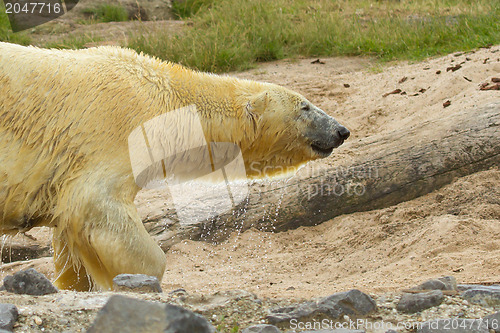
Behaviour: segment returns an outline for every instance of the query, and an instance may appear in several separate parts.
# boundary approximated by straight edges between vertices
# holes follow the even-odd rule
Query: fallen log
[[[348,152],[351,156],[348,160],[336,161],[335,151],[329,166],[325,162],[315,163],[302,169],[293,177],[286,180],[270,182],[255,182],[250,186],[248,198],[234,209],[209,220],[185,226],[178,222],[172,209],[167,209],[164,213],[146,217],[144,221],[149,231],[158,241],[164,250],[184,239],[220,241],[236,231],[240,232],[255,227],[261,230],[283,231],[303,226],[315,225],[343,214],[387,207],[431,192],[451,182],[455,179],[500,164],[500,101],[483,107],[470,109],[445,118],[426,121],[419,125],[369,137],[345,144],[339,152]]]

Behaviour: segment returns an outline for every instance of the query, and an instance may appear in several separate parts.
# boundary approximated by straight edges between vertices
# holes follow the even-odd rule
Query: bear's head
[[[212,87],[221,91],[194,94],[200,96],[198,102],[155,117],[134,130],[129,137],[129,149],[135,178],[139,186],[167,176],[175,175],[175,179],[182,181],[195,179],[208,175],[211,180],[219,180],[220,173],[213,171],[230,164],[231,178],[262,178],[271,176],[292,174],[300,166],[309,161],[327,157],[350,136],[350,132],[333,118],[314,105],[301,95],[278,85],[234,79],[229,79]],[[151,160],[157,161],[149,166]],[[148,144],[150,149],[144,149]]]
[[[285,88],[272,84],[262,84],[263,89],[251,95],[247,100],[243,108],[245,116],[252,124],[245,137],[240,144],[244,159],[248,177],[257,178],[289,173],[308,161],[327,157],[348,138],[350,134],[349,130],[319,108],[314,105],[303,96]]]

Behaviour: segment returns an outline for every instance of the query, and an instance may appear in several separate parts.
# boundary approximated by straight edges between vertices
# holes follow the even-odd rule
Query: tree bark
[[[236,231],[240,232],[255,227],[261,230],[281,231],[318,224],[343,214],[387,207],[431,192],[451,182],[455,179],[500,164],[500,101],[483,107],[465,110],[450,117],[426,121],[419,125],[365,138],[357,141],[346,143],[338,152],[348,152],[351,157],[334,163],[329,159],[302,169],[291,179],[271,182],[256,182],[250,186],[248,198],[234,209],[208,221],[192,225],[184,226],[177,222],[171,209],[162,215],[152,216],[145,220],[147,227],[165,250],[182,239],[221,241]]]

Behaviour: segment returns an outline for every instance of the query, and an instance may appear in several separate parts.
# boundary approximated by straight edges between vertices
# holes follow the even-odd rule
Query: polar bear
[[[277,85],[198,72],[127,49],[115,47],[101,47],[83,50],[50,50],[0,42],[0,232],[6,234],[24,231],[36,226],[53,226],[54,263],[56,275],[55,284],[62,289],[86,290],[111,289],[113,276],[123,273],[141,273],[162,278],[166,266],[164,253],[150,237],[143,226],[133,202],[134,198],[140,189],[133,176],[128,148],[128,137],[132,131],[151,119],[175,109],[194,104],[199,116],[207,142],[230,142],[240,147],[248,177],[267,177],[315,159],[326,157],[350,135],[347,129],[299,94]]]

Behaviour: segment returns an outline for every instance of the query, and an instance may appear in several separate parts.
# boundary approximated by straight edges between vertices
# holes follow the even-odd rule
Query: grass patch
[[[88,8],[83,11],[89,18],[91,22],[117,22],[128,21],[129,19],[128,15],[128,11],[123,7],[119,5],[107,4],[103,4],[99,6],[94,8]]]
[[[11,26],[9,21],[8,16],[5,12],[5,8],[2,2],[0,0],[0,41],[7,42],[15,43],[23,45],[28,45],[30,42],[30,37],[24,32],[18,32],[16,33],[12,32]]]
[[[193,16],[201,10],[205,10],[209,8],[214,1],[215,0],[186,0],[182,1],[172,1],[172,11],[175,16],[180,19],[187,18]]]
[[[387,0],[372,1],[364,0],[295,0],[228,0],[208,1],[194,0],[185,2],[192,4],[203,2],[200,8],[178,16],[184,17],[190,15],[191,26],[187,27],[182,34],[172,36],[166,33],[136,34],[130,40],[128,47],[201,70],[215,72],[247,69],[257,62],[299,56],[370,55],[382,60],[410,59],[415,60],[456,51],[463,51],[500,42],[500,3],[495,1],[441,0],[426,1],[418,0],[397,1]]]
[[[85,47],[90,43],[94,43],[102,41],[102,38],[95,37],[87,35],[81,35],[79,36],[71,36],[59,41],[47,43],[43,46],[47,48],[66,49],[81,49]]]

